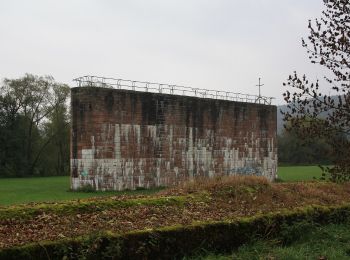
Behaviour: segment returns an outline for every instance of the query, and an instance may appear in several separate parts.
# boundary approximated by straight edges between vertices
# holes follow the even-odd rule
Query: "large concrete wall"
[[[276,107],[265,105],[182,96],[91,87],[72,88],[72,97],[71,180],[72,189],[77,189],[89,184],[98,190],[111,190],[134,189],[138,187],[148,187],[172,185],[199,176],[211,177],[221,175],[243,174],[248,175],[254,174],[265,176],[271,181],[275,178],[277,166],[276,120]]]

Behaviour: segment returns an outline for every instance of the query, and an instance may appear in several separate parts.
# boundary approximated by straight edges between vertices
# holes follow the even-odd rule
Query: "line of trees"
[[[67,85],[58,83],[50,76],[41,77],[29,74],[27,74],[23,77],[18,79],[4,79],[0,87],[0,177],[48,176],[51,175],[65,175],[69,173],[69,133],[70,129],[69,114],[67,103],[69,98],[70,89]]]
[[[320,19],[315,19],[314,22],[309,21],[309,33],[308,38],[302,40],[302,45],[307,51],[311,63],[315,64],[327,69],[329,76],[324,77],[327,83],[328,87],[332,92],[332,96],[328,95],[323,92],[319,81],[311,82],[305,75],[301,75],[296,72],[288,78],[287,82],[283,84],[287,87],[283,97],[287,103],[288,112],[283,112],[285,122],[288,122],[287,130],[296,132],[298,137],[304,140],[325,140],[331,149],[332,155],[332,167],[324,168],[324,175],[329,174],[331,181],[350,181],[350,2],[347,0],[323,0],[325,8]]]
[[[331,147],[326,140],[322,139],[306,140],[300,138],[296,132],[292,130],[288,131],[284,130],[278,137],[278,155],[279,165],[328,165],[332,164],[332,158]]]

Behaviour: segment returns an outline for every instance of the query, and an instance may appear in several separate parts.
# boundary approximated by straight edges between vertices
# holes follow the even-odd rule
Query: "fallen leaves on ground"
[[[201,221],[217,221],[287,209],[311,205],[337,205],[350,202],[350,184],[339,184],[320,182],[292,183],[269,183],[261,178],[235,179],[222,179],[211,181],[205,181],[194,184],[188,184],[168,189],[152,196],[121,196],[108,198],[117,200],[126,201],[137,198],[157,198],[180,195],[187,196],[184,204],[164,205],[139,205],[101,210],[93,210],[89,212],[68,212],[64,215],[41,211],[40,214],[28,219],[14,218],[0,220],[0,248],[8,247],[46,240],[54,240],[75,237],[103,231],[111,231],[115,233],[124,233],[128,231],[150,229],[180,224],[187,225]],[[106,199],[96,198],[88,201],[102,201]],[[60,203],[49,203],[53,208]],[[35,203],[22,207],[34,207]],[[74,200],[73,204],[78,202]]]

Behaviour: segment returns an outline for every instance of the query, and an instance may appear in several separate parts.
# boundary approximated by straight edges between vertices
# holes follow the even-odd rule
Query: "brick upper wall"
[[[71,103],[72,109],[71,167],[72,188],[77,189],[86,185],[91,185],[98,190],[122,190],[127,188],[163,186],[173,185],[197,176],[211,177],[220,175],[249,174],[263,175],[272,181],[275,177],[277,166],[276,123],[276,106],[163,94],[90,87],[72,88]]]

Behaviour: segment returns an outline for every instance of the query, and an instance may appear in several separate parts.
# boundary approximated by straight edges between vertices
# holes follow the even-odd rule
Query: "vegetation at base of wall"
[[[332,223],[347,223],[350,219],[350,205],[334,207],[307,207],[303,209],[256,216],[247,218],[242,218],[231,221],[197,223],[189,226],[182,226],[168,227],[152,230],[147,230],[127,233],[123,235],[119,235],[108,232],[75,239],[36,243],[20,247],[4,249],[0,251],[0,258],[11,259],[17,259],[25,257],[27,259],[67,258],[72,259],[99,259],[103,258],[126,259],[139,259],[176,258],[198,254],[198,250],[206,250],[212,252],[230,252],[242,245],[259,239],[266,240],[277,240],[286,245],[291,242],[290,235],[296,239],[301,230],[312,225],[318,224],[322,225]]]
[[[70,190],[73,192],[79,192],[92,193],[97,192],[95,188],[92,185],[88,184],[80,187],[76,190]]]
[[[273,185],[264,178],[251,176],[250,177],[230,176],[232,177],[219,177],[212,179],[202,178],[192,182],[187,182],[175,187],[164,189],[133,191],[129,191],[109,193],[110,197],[100,198],[97,197],[67,201],[23,204],[15,205],[7,207],[0,207],[0,220],[9,219],[26,219],[33,218],[41,214],[55,214],[62,215],[94,212],[109,209],[114,209],[137,206],[168,205],[175,205],[182,206],[185,202],[204,203],[209,200],[216,201],[229,200],[240,200],[245,201],[246,205],[245,207],[249,207],[248,201],[255,199],[251,203],[258,202],[260,195],[262,200],[260,203],[273,203],[273,197],[275,196],[283,199],[295,190],[303,190],[303,193],[299,192],[300,198],[299,204],[305,198],[315,198],[317,202],[321,202],[322,197],[317,193],[322,192],[331,192],[333,196],[337,195],[339,199],[346,201],[347,192],[343,193],[347,188],[344,186],[328,183],[313,183],[287,184],[281,185],[277,184]],[[156,196],[147,196],[141,195],[159,191],[160,191]],[[55,178],[63,178],[61,177],[49,177],[46,179]],[[315,189],[319,190],[315,193]]]
[[[68,176],[55,176],[51,177],[23,178],[0,178],[0,206],[34,202],[51,202],[76,199],[83,199],[93,197],[98,197],[119,196],[130,195],[153,194],[165,188],[163,187],[142,190],[142,189],[135,190],[96,192],[78,192],[69,190],[70,181]],[[278,167],[278,177],[282,182],[298,181],[313,180],[314,177],[318,179],[321,177],[321,169],[317,166],[290,166],[286,167]]]

